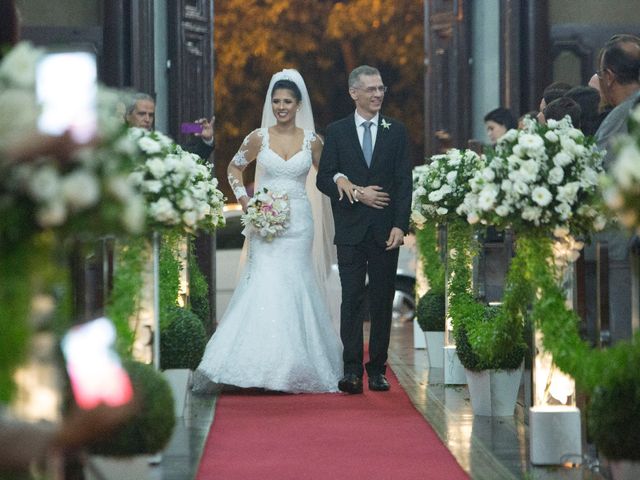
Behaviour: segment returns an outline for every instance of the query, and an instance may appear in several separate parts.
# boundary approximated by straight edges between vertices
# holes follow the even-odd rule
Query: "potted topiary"
[[[138,403],[138,411],[129,422],[107,438],[95,442],[88,449],[91,454],[85,473],[87,480],[128,480],[137,480],[150,478],[149,457],[161,451],[168,442],[171,437],[175,423],[173,400],[169,386],[161,374],[149,365],[129,360],[122,362],[131,379],[135,398]]]
[[[163,319],[160,335],[160,360],[161,368],[171,387],[175,402],[175,412],[177,417],[182,417],[188,392],[188,387],[192,373],[200,363],[207,343],[207,339],[204,327],[200,318],[190,310],[175,306],[165,310],[167,318]]]
[[[450,228],[449,247],[453,252],[451,264],[452,273],[448,292],[450,304],[449,312],[452,322],[458,357],[464,368],[474,414],[490,416],[506,416],[513,415],[523,369],[524,356],[526,349],[523,334],[524,318],[523,309],[511,307],[515,304],[526,308],[528,295],[521,289],[515,288],[513,276],[519,274],[518,264],[512,265],[505,289],[506,308],[488,306],[474,299],[471,288],[471,260],[477,247],[472,238],[470,228],[455,224],[454,228]],[[508,300],[513,299],[517,296],[517,302]]]
[[[430,290],[421,297],[417,306],[417,320],[420,327],[424,332],[426,343],[429,362],[429,367],[443,368],[443,360],[444,336],[446,312],[445,309],[445,296],[443,292],[435,291]]]

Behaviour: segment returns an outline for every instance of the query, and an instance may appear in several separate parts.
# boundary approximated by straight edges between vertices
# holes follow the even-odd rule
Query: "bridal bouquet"
[[[510,130],[499,140],[494,152],[489,154],[486,166],[476,172],[470,182],[471,190],[457,210],[459,214],[466,215],[469,223],[473,224],[479,222],[500,227],[511,227],[517,230],[532,228],[552,232],[578,234],[604,228],[605,219],[599,208],[599,176],[602,172],[602,152],[597,149],[592,137],[585,137],[581,131],[572,127],[569,117],[559,121],[549,120],[546,125],[541,125],[533,119],[527,119],[523,130]]]
[[[411,218],[413,222],[420,229],[427,220],[433,220],[439,224],[460,216],[456,211],[462,203],[469,190],[469,183],[476,171],[483,169],[483,158],[471,150],[450,149],[445,154],[432,156],[430,163],[415,168],[413,174],[413,204]]]
[[[138,233],[144,228],[144,200],[128,179],[140,152],[130,140],[117,112],[121,99],[115,91],[100,87],[97,100],[99,140],[75,151],[69,160],[64,161],[46,156],[19,163],[11,163],[4,159],[0,148],[0,236],[14,242],[42,229],[58,229],[67,233],[96,235],[121,231]],[[0,64],[0,109],[3,113],[0,123],[0,145],[7,146],[16,141],[27,141],[35,135],[39,109],[35,94],[35,71],[37,62],[43,51],[23,42],[12,49]]]
[[[640,105],[632,111],[629,120],[629,134],[619,138],[617,147],[617,157],[611,168],[611,175],[605,179],[604,199],[608,206],[618,213],[618,217],[625,226],[637,228],[640,224]]]
[[[244,226],[250,227],[266,240],[271,241],[277,236],[281,235],[287,229],[289,224],[290,208],[287,194],[282,192],[264,188],[249,200],[247,211],[242,217],[241,221]]]
[[[149,221],[155,225],[181,228],[190,233],[199,229],[210,231],[226,223],[223,214],[224,196],[217,187],[218,183],[211,173],[211,165],[196,155],[184,150],[165,135],[156,131],[151,132],[138,128],[129,128],[129,135],[143,154],[143,161],[131,176],[132,181],[144,194],[147,204],[147,213]]]

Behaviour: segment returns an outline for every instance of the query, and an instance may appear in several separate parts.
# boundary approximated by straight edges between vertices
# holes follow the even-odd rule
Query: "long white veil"
[[[337,262],[336,248],[333,243],[335,229],[329,199],[316,188],[316,169],[311,167],[306,180],[306,193],[311,206],[314,224],[314,235],[312,251],[312,258],[319,285],[327,301],[334,326],[339,331],[339,315],[341,296],[341,289],[338,275],[335,266]],[[294,69],[285,69],[272,76],[264,102],[261,127],[266,128],[273,126],[277,123],[271,104],[273,88],[276,82],[280,80],[290,80],[298,86],[302,96],[299,110],[296,115],[296,127],[316,132],[310,97],[305,83],[300,73]],[[262,172],[260,164],[256,162],[255,181],[255,187],[254,191],[258,191]],[[248,238],[245,242],[245,249],[248,249]]]

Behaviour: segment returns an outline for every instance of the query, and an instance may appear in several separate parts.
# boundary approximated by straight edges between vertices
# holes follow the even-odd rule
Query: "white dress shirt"
[[[360,116],[356,110],[354,115],[354,119],[356,127],[356,131],[358,136],[360,147],[362,148],[363,144],[364,130],[364,124],[367,120]],[[372,143],[372,150],[374,152],[377,135],[379,116],[379,112],[370,120],[373,124],[370,127]],[[333,178],[335,183],[339,177],[349,178],[347,176],[341,173],[336,173]]]

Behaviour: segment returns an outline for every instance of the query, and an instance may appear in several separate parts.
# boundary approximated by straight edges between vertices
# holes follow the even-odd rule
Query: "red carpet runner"
[[[344,479],[391,480],[443,480],[469,479],[426,421],[415,409],[393,375],[389,372],[391,392],[371,392],[367,390],[366,377],[364,395],[324,394],[310,394],[292,395],[272,393],[225,392],[218,401],[214,421],[203,453],[197,480],[265,479],[292,480],[340,480]]]

